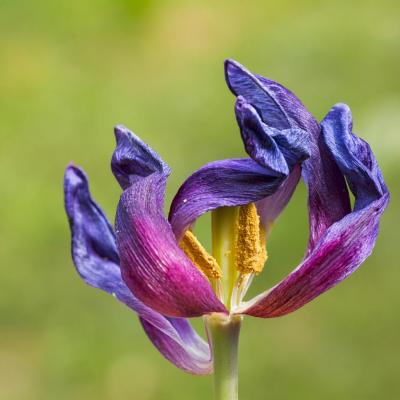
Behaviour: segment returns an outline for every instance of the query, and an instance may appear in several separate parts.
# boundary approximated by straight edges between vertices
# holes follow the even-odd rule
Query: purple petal
[[[328,114],[322,123],[324,139],[330,155],[336,162],[340,172],[344,175],[355,197],[355,209],[325,230],[301,264],[281,282],[270,290],[258,296],[250,302],[241,307],[238,312],[264,318],[282,316],[299,308],[338,283],[354,272],[372,252],[378,233],[380,217],[389,202],[389,194],[374,156],[368,144],[351,132],[351,113],[346,105],[337,105]],[[327,208],[330,204],[321,205]]]
[[[285,177],[276,175],[276,173],[260,165],[251,159],[229,159],[212,162],[202,167],[189,177],[180,188],[172,202],[169,217],[170,222],[176,237],[180,238],[199,216],[208,211],[224,206],[237,206],[260,200],[273,193],[278,189]]]
[[[179,317],[196,316],[215,311],[226,312],[225,307],[216,297],[208,281],[190,261],[178,246],[169,224],[163,216],[163,204],[166,178],[170,172],[169,168],[153,150],[124,127],[116,127],[117,146],[112,158],[112,169],[121,186],[125,189],[118,207],[116,223],[117,229],[117,241],[121,258],[121,269],[123,278],[130,289],[139,299],[149,306],[166,315]]]
[[[205,375],[213,373],[213,363],[209,345],[199,336],[195,332],[187,320],[183,319],[182,325],[187,325],[187,328],[194,334],[191,342],[187,342],[185,337],[181,333],[182,326],[178,326],[179,330],[172,324],[172,331],[176,333],[172,341],[169,335],[160,335],[159,329],[156,328],[154,324],[149,323],[146,319],[140,318],[143,328],[150,339],[159,351],[170,361],[183,370],[190,373],[198,375]],[[174,321],[179,320],[175,317]]]
[[[241,96],[258,111],[261,117],[262,121],[271,127],[281,130],[292,128],[299,128],[312,134],[319,131],[318,123],[308,111],[297,97],[289,90],[278,83],[258,75],[253,74],[239,63],[232,60],[225,60],[225,76],[227,84],[235,96]]]
[[[298,309],[337,284],[353,273],[371,253],[377,237],[380,217],[388,202],[388,195],[384,195],[364,209],[349,214],[329,228],[314,248],[311,254],[291,273],[282,281],[270,290],[258,296],[240,308],[236,312],[258,317],[268,318],[282,316]]]
[[[91,284],[99,286],[103,288],[107,291],[111,291],[111,288],[115,281],[104,274],[109,270],[110,276],[114,278],[118,269],[119,257],[115,243],[115,237],[111,226],[100,208],[91,198],[89,191],[87,178],[83,170],[73,165],[69,165],[65,171],[64,184],[65,206],[70,225],[72,237],[72,257],[83,279]],[[95,274],[97,264],[103,264],[99,275]]]
[[[198,336],[187,321],[183,319],[167,318],[148,307],[138,300],[130,291],[121,278],[118,253],[116,247],[114,234],[112,228],[101,210],[90,196],[87,178],[83,171],[72,165],[67,168],[65,175],[65,205],[70,225],[72,237],[72,255],[76,269],[86,283],[114,295],[119,300],[137,313],[150,339],[163,355],[174,364],[185,371],[197,374],[209,374],[213,368],[208,344]]]
[[[156,152],[124,126],[120,125],[114,128],[117,145],[112,157],[111,166],[113,173],[123,189],[125,189],[139,180],[155,172],[162,173],[167,177],[170,173],[170,168],[159,156]]]
[[[275,193],[256,202],[257,209],[260,216],[260,220],[268,234],[274,222],[286,206],[292,196],[301,176],[301,169],[300,165],[296,165],[288,177],[283,182]]]
[[[387,190],[377,163],[370,147],[367,143],[360,138],[352,134],[352,117],[351,112],[348,106],[344,104],[337,104],[330,111],[321,123],[324,139],[327,146],[335,159],[340,170],[346,177],[350,187],[356,199],[355,206],[356,210],[361,209],[367,205],[372,201],[381,197]]]
[[[310,228],[309,251],[311,251],[316,243],[330,225],[339,220],[350,211],[350,204],[346,184],[335,163],[329,154],[321,136],[321,130],[316,120],[296,96],[286,88],[276,82],[258,75],[253,74],[237,62],[228,59],[225,63],[225,74],[228,85],[233,93],[237,96],[242,96],[249,104],[255,108],[261,117],[262,121],[270,127],[282,130],[298,128],[309,133],[307,148],[310,157],[302,163],[302,174],[309,191],[309,218]]]
[[[245,148],[248,154],[257,162],[273,171],[278,175],[288,175],[295,165],[300,163],[309,157],[308,144],[310,140],[307,132],[297,128],[292,128],[280,130],[275,128],[270,127],[261,120],[260,116],[254,107],[246,101],[243,97],[239,96],[236,102],[235,111]]]
[[[313,138],[310,158],[303,163],[302,167],[302,176],[308,188],[308,199],[309,221],[310,231],[308,247],[308,253],[311,252],[318,241],[332,224],[338,221],[350,212],[350,200],[345,180],[334,160],[331,156],[324,142],[320,133]]]
[[[162,201],[165,185],[165,176],[155,173],[132,185],[124,191],[118,206],[116,221],[117,242],[121,261],[121,268],[124,281],[135,295],[148,306],[165,315],[179,317],[190,317],[199,316],[213,312],[227,312],[225,307],[217,298],[209,282],[204,276],[191,262],[179,247],[170,225],[163,215],[163,205]]]
[[[257,201],[263,222],[267,225],[278,216],[289,200],[298,182],[300,170],[296,166],[304,161],[310,154],[311,135],[319,132],[319,125],[298,99],[288,90],[277,83],[251,73],[235,61],[227,60],[225,64],[225,72],[227,83],[234,94],[238,96],[235,111],[246,150],[255,162],[248,160],[224,160],[208,164],[197,171],[182,185],[172,203],[169,218],[175,234],[179,238],[201,214],[222,206],[235,206]],[[274,200],[274,209],[270,212],[266,209],[272,205]],[[268,201],[267,196],[273,196],[278,191],[274,198]]]

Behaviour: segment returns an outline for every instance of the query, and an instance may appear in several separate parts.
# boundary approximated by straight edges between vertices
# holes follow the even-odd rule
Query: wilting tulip
[[[352,133],[352,118],[349,108],[342,104],[334,106],[319,125],[295,95],[278,83],[251,73],[238,63],[228,60],[225,64],[226,81],[236,98],[235,113],[248,158],[222,160],[209,163],[198,170],[184,182],[172,202],[168,219],[163,214],[165,184],[171,170],[156,153],[126,128],[119,126],[115,129],[117,145],[112,158],[112,170],[123,190],[118,206],[114,231],[101,210],[91,198],[86,177],[82,170],[72,165],[67,168],[65,176],[65,203],[72,234],[72,254],[77,270],[86,282],[111,294],[136,312],[149,338],[163,355],[181,369],[196,374],[207,374],[215,371],[216,399],[237,399],[237,345],[241,321],[244,315],[266,318],[282,316],[296,310],[344,279],[357,269],[372,251],[377,237],[380,217],[389,200],[389,194],[374,156],[368,144]],[[266,243],[276,219],[288,203],[301,177],[307,184],[310,232],[308,245],[302,262],[281,282],[250,300],[244,302],[244,297],[254,277],[261,273],[267,260]],[[212,255],[203,247],[191,229],[197,218],[212,211]],[[204,316],[210,345],[194,332],[186,318]],[[354,196],[354,207],[350,204],[348,186]]]

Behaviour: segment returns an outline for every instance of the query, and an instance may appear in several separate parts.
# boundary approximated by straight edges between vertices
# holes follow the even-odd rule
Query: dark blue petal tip
[[[117,145],[112,157],[111,166],[114,175],[123,189],[125,189],[139,180],[153,173],[157,172],[167,176],[170,174],[170,168],[153,149],[146,144],[137,136],[124,126],[119,125],[114,128]]]

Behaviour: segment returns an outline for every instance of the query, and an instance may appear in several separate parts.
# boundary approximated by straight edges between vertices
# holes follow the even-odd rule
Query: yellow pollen
[[[196,267],[202,272],[210,279],[217,279],[221,278],[222,274],[221,269],[217,262],[204,248],[193,233],[188,230],[183,237],[179,244],[181,248]]]
[[[261,270],[262,270],[268,258],[266,245],[267,235],[266,230],[260,223],[259,228],[260,226],[259,236],[259,240],[261,248],[261,257],[262,263]]]
[[[260,221],[255,204],[251,203],[240,207],[237,225],[236,263],[237,270],[242,274],[248,274],[252,273],[257,274],[261,272],[267,259],[266,246],[265,248],[266,234],[265,229],[260,226]]]

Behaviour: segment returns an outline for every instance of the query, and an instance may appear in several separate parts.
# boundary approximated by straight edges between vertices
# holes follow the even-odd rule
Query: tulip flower
[[[101,210],[91,197],[86,176],[81,169],[73,165],[68,166],[65,175],[65,204],[72,235],[72,256],[78,272],[86,283],[109,293],[136,312],[148,337],[164,356],[181,369],[196,374],[215,374],[215,399],[237,399],[237,348],[241,322],[244,315],[266,318],[283,316],[300,308],[353,273],[371,253],[377,237],[380,218],[389,200],[389,195],[376,160],[368,144],[353,133],[351,112],[345,104],[336,104],[319,124],[295,95],[278,83],[252,73],[236,62],[228,59],[225,63],[226,82],[236,98],[235,114],[248,157],[215,161],[205,165],[191,175],[181,186],[172,202],[168,218],[163,215],[165,185],[171,170],[158,154],[124,126],[116,126],[115,131],[117,144],[111,162],[112,170],[123,191],[118,205],[114,230]],[[245,300],[246,293],[253,279],[261,273],[267,260],[266,244],[278,217],[289,201],[302,176],[308,189],[309,239],[303,260],[289,275],[273,287],[249,300]],[[196,237],[193,229],[195,221],[206,212],[212,212],[212,253],[208,252]],[[187,318],[204,316],[209,343],[203,340],[192,328]],[[350,201],[349,188],[354,198],[353,206]]]

